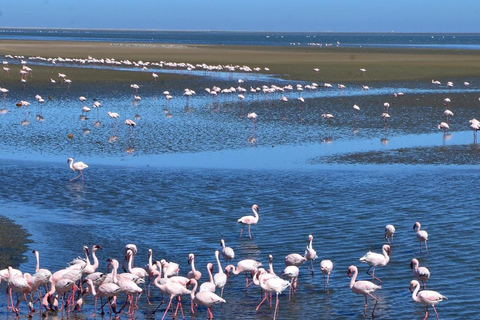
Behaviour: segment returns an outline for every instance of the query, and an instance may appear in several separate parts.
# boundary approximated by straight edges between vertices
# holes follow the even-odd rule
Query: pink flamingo
[[[391,224],[389,224],[385,226],[385,239],[387,240],[387,244],[390,244],[389,238],[391,238],[391,245],[394,245],[393,244],[393,238],[395,231],[395,227]]]
[[[299,266],[303,264],[307,259],[299,254],[295,253],[294,253],[287,255],[285,258],[285,266],[288,266],[293,265],[298,267]]]
[[[428,242],[428,235],[427,231],[423,230],[421,230],[421,226],[420,222],[415,222],[414,227],[413,225],[413,230],[416,230],[416,236],[418,240],[420,243],[420,254],[422,249],[421,243],[424,242],[426,251],[428,254],[427,240]]]
[[[410,266],[413,271],[414,276],[421,281],[422,281],[423,285],[423,289],[426,289],[426,282],[430,277],[430,272],[428,268],[419,266],[419,261],[415,258],[411,260],[411,262]]]
[[[379,299],[372,294],[372,293],[381,288],[381,287],[369,281],[360,280],[362,281],[356,281],[356,279],[358,274],[358,270],[356,266],[351,265],[348,270],[348,276],[351,277],[350,288],[354,294],[363,294],[365,298],[364,313],[363,317],[365,317],[368,304],[367,299],[367,295],[373,298],[375,302],[372,312],[372,319],[374,316],[374,312],[377,305]]]
[[[263,300],[259,304],[256,308],[257,312],[259,308],[267,298],[269,293],[276,293],[276,301],[275,306],[274,315],[273,319],[275,320],[278,312],[279,298],[279,294],[283,292],[287,288],[290,286],[290,282],[283,279],[277,276],[273,276],[269,273],[264,270],[260,270],[256,273],[255,277],[258,281],[260,286],[265,292],[265,296]]]
[[[426,305],[426,311],[425,316],[423,320],[427,319],[429,314],[428,309],[429,305],[433,308],[437,318],[439,320],[438,312],[435,307],[436,304],[446,299],[446,297],[439,293],[435,291],[429,290],[423,290],[419,292],[420,287],[420,283],[416,280],[412,280],[410,283],[410,292],[412,292],[412,298],[415,302]]]
[[[290,301],[291,296],[295,294],[298,283],[299,269],[297,266],[287,266],[283,271],[283,273],[286,277],[290,279],[289,298]]]
[[[69,163],[70,169],[75,172],[76,170],[79,173],[77,177],[71,179],[70,181],[72,181],[81,177],[83,181],[84,179],[83,174],[83,170],[89,167],[88,166],[88,165],[83,162],[79,161],[80,162],[74,162],[73,158],[68,158],[67,163]]]
[[[331,272],[333,268],[333,262],[330,260],[322,260],[320,263],[320,269],[323,275],[324,279],[324,288],[327,288],[328,290],[329,283],[329,279]]]
[[[259,214],[258,216],[259,209],[258,205],[254,204],[252,207],[252,210],[254,214],[254,216],[244,216],[237,220],[238,223],[242,224],[242,226],[240,236],[242,236],[245,225],[248,225],[249,236],[251,240],[251,228],[250,230],[251,225],[255,225],[257,224],[259,219]]]
[[[133,281],[126,278],[122,276],[117,276],[117,271],[119,266],[119,262],[114,259],[108,259],[109,265],[113,267],[114,272],[112,272],[112,276],[113,282],[117,281],[117,282],[121,289],[127,296],[127,298],[125,302],[118,312],[120,314],[129,302],[129,307],[128,314],[133,315],[135,307],[135,303],[133,301],[133,297],[136,293],[138,295],[142,293],[142,289]]]
[[[231,247],[227,247],[225,244],[225,243],[224,239],[221,239],[220,244],[221,242],[222,250],[222,255],[224,259],[228,262],[234,259],[235,254],[233,249]]]
[[[83,268],[82,273],[83,275],[87,275],[92,273],[95,272],[99,265],[99,262],[97,257],[96,256],[96,251],[100,249],[101,251],[102,247],[99,245],[94,245],[92,248],[92,257],[94,262],[92,265],[88,259],[87,261],[87,265]],[[88,255],[89,251],[88,247],[85,247],[87,256],[87,260],[88,258]]]
[[[233,265],[228,265],[225,269],[225,273],[226,273],[228,277],[230,272],[231,272],[236,275],[240,274],[241,272],[245,273],[246,283],[246,288],[247,288],[252,284],[250,283],[249,285],[248,277],[248,273],[253,274],[257,269],[259,267],[263,264],[261,263],[251,259],[245,259],[238,262],[236,267]]]
[[[18,317],[19,313],[19,304],[24,300],[26,300],[26,295],[32,291],[32,288],[26,279],[29,277],[29,274],[21,275],[15,275],[12,266],[7,267],[9,273],[8,280],[8,286],[10,290],[10,298],[12,305],[12,309]],[[17,302],[15,307],[13,303],[12,291],[18,292],[22,294],[22,295],[19,299],[17,295]],[[34,312],[33,307],[30,307],[30,315]]]
[[[99,286],[96,291],[92,280],[87,278],[84,282],[88,285],[91,292],[95,299],[94,310],[94,314],[90,316],[95,317],[96,315],[97,305],[97,301],[98,297],[102,298],[104,297],[109,299],[109,302],[113,298],[115,299],[122,291],[121,287],[114,283],[104,283]],[[114,303],[109,304],[109,309],[115,311],[114,307]],[[103,305],[101,314],[103,315]]]
[[[382,254],[371,252],[367,252],[364,256],[359,259],[361,262],[366,263],[370,265],[369,269],[367,270],[367,274],[371,275],[372,277],[374,279],[382,283],[382,282],[379,278],[374,275],[376,266],[385,266],[388,264],[390,257],[389,257],[391,252],[390,250],[390,246],[386,244],[382,246]],[[370,274],[369,270],[373,267],[373,270],[371,274]]]
[[[216,286],[213,277],[212,272],[213,274],[213,264],[211,263],[207,263],[207,270],[209,277],[209,281],[207,282],[202,283],[199,289],[200,292],[206,291],[215,292]]]
[[[221,290],[221,297],[223,297],[223,290],[225,285],[227,281],[227,277],[223,270],[219,257],[219,252],[217,249],[215,252],[216,262],[217,260],[218,271],[219,272],[214,275],[214,281],[216,288],[222,289]]]
[[[181,302],[181,295],[191,294],[191,291],[187,289],[184,285],[177,283],[165,278],[162,278],[162,274],[160,271],[156,271],[157,276],[154,281],[154,285],[158,287],[162,293],[168,294],[170,297],[169,303],[163,315],[162,320],[164,319],[167,313],[171,306],[172,302],[174,298],[178,297],[178,302],[174,317],[175,318],[177,314],[179,307],[183,318],[184,318],[183,308]]]
[[[195,279],[191,279],[190,282],[194,286],[190,293],[192,302],[207,307],[208,319],[213,319],[213,314],[211,309],[213,305],[223,303],[227,302],[221,297],[212,292],[206,291],[201,291],[196,293],[197,286],[197,282]],[[192,312],[193,314],[193,307]]]
[[[315,250],[314,251],[312,243],[313,241],[313,235],[309,235],[308,238],[308,244],[305,253],[304,257],[305,255],[306,260],[311,262],[311,267],[309,267],[310,270],[312,274],[314,273],[313,260],[314,260],[318,257]]]
[[[41,269],[39,266],[39,252],[35,250],[32,251],[36,258],[36,266],[35,273],[31,278],[32,293],[31,300],[32,301],[33,296],[33,292],[34,292],[41,286],[45,287],[47,293],[48,292],[47,285],[50,281],[52,276],[52,273],[47,269]],[[40,300],[41,302],[42,298],[41,292],[39,292],[39,302]]]
[[[195,257],[193,253],[190,253],[189,255],[188,262],[191,266],[192,270],[188,272],[187,277],[187,278],[192,279],[192,278],[198,281],[200,280],[201,276],[202,275],[200,271],[196,270],[195,265]]]

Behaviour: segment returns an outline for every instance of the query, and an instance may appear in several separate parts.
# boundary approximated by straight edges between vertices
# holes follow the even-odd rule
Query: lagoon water
[[[314,263],[315,275],[309,275],[306,265],[302,266],[297,295],[289,302],[287,294],[281,295],[279,319],[362,319],[364,298],[350,292],[347,270],[350,265],[359,266],[359,279],[369,279],[367,267],[357,260],[369,250],[379,252],[385,241],[383,234],[384,226],[391,223],[397,227],[390,263],[375,272],[383,281],[376,313],[377,319],[422,319],[425,309],[412,301],[408,288],[412,275],[410,260],[415,257],[432,272],[426,288],[438,291],[450,298],[436,306],[441,319],[476,319],[478,300],[477,291],[480,254],[476,248],[480,226],[478,219],[479,184],[478,179],[479,148],[468,128],[468,120],[479,115],[473,106],[478,102],[479,79],[469,79],[471,87],[434,88],[428,82],[370,84],[368,93],[352,85],[343,92],[321,88],[315,92],[304,92],[305,104],[297,100],[298,92],[287,93],[290,102],[281,104],[278,96],[249,95],[241,102],[234,96],[213,99],[203,89],[215,85],[222,87],[236,86],[236,78],[226,76],[222,78],[191,78],[185,86],[197,91],[197,95],[188,100],[181,95],[184,83],[156,84],[152,81],[140,83],[141,101],[135,103],[128,83],[108,83],[100,87],[79,83],[67,90],[65,85],[11,88],[7,98],[1,102],[0,127],[0,213],[21,225],[31,234],[30,248],[41,252],[41,267],[56,271],[81,254],[83,245],[101,244],[99,270],[106,271],[106,258],[122,259],[125,244],[134,243],[140,248],[134,264],[141,266],[147,264],[147,250],[153,249],[154,259],[179,262],[182,276],[189,270],[187,259],[190,251],[196,254],[196,265],[207,281],[206,263],[211,262],[222,238],[236,251],[235,263],[241,259],[252,258],[267,264],[269,254],[273,254],[275,271],[280,274],[286,254],[304,252],[309,234],[314,235],[313,245],[319,257]],[[256,287],[245,293],[243,275],[229,277],[224,296],[227,302],[222,308],[215,306],[213,310],[216,319],[271,319],[274,310],[266,305],[254,312],[262,296]],[[253,238],[239,237],[238,217],[251,213],[253,203],[260,206],[260,221],[252,230]],[[442,102],[445,97],[452,98],[451,133],[444,135],[435,128],[444,119]],[[417,220],[429,234],[429,254],[421,253],[412,227]],[[68,181],[74,176],[65,161],[69,157],[86,162],[85,180]],[[329,290],[325,292],[319,266],[321,259],[331,259],[334,264]],[[154,306],[147,306],[143,296],[135,318],[150,319]],[[83,105],[92,105],[94,97],[103,104],[99,110],[92,109],[84,122],[79,119]],[[34,256],[29,251],[19,268],[26,272],[34,272]],[[385,100],[390,102],[392,119],[386,125],[380,117]],[[75,314],[74,318],[87,319],[93,311],[91,296],[82,311]],[[106,115],[107,110],[120,113],[121,121],[117,125]],[[137,126],[131,131],[123,123],[123,119],[136,117]],[[264,79],[246,78],[245,87],[261,85]],[[330,111],[336,117],[329,123],[319,115]],[[255,127],[246,115],[254,110],[258,115]],[[170,90],[174,98],[168,102],[163,99],[162,90]],[[28,108],[14,106],[21,99],[33,102]],[[33,101],[36,94],[51,98],[42,104]],[[362,110],[355,119],[352,106],[355,102]],[[402,89],[404,97],[395,100],[392,95]],[[201,307],[196,318],[204,318],[207,312]],[[152,299],[158,304],[161,295],[156,290]],[[285,81],[273,78],[268,82],[284,85]],[[88,97],[86,104],[77,100],[80,95]],[[8,314],[2,301],[0,315]],[[160,319],[165,304],[154,317]]]

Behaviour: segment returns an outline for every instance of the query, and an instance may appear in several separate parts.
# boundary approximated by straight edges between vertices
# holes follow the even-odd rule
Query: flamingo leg
[[[170,300],[166,310],[165,309],[164,315],[163,315],[161,320],[163,320],[165,317],[170,307],[172,302],[173,297],[174,296],[170,297]]]
[[[428,305],[427,305],[424,319],[422,320],[426,320],[428,318],[429,314],[428,309]]]
[[[370,267],[367,271],[366,273],[369,275],[371,275],[373,279],[377,280],[379,283],[383,283],[382,282],[379,278],[374,275],[375,271],[375,268],[377,267],[373,267],[373,270],[371,274],[369,273],[371,272],[369,272],[372,266],[370,266]]]
[[[434,305],[432,305],[432,309],[433,308],[437,318],[437,320],[439,320],[439,316],[437,311]]]
[[[427,241],[425,241],[425,249],[427,254],[428,254],[428,250]]]
[[[268,297],[268,295],[265,291],[264,296],[264,297],[258,305],[257,304],[256,311],[258,311],[258,310],[263,303]]]
[[[244,226],[242,226],[240,234],[240,237],[242,237],[243,233]]]
[[[368,304],[367,299],[367,295],[364,295],[365,299],[364,312],[363,317],[367,316],[366,315],[366,312]]]
[[[252,226],[248,225],[249,236],[250,240],[252,238],[251,235],[251,227]]]

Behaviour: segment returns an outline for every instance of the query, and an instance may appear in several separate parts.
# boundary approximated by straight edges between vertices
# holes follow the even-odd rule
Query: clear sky
[[[263,31],[340,32],[451,32],[455,33],[468,32],[480,33],[480,0],[332,0],[207,0],[128,0],[0,0],[0,27],[16,27],[129,29],[188,30]]]

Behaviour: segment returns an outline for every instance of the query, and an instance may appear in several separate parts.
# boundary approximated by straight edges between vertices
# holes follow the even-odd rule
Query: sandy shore
[[[0,270],[10,265],[16,267],[23,261],[22,254],[28,249],[26,244],[30,242],[27,237],[29,236],[27,232],[22,228],[14,223],[9,219],[0,215],[0,250],[2,254],[0,256]]]
[[[110,58],[148,61],[153,62],[164,61],[183,62],[195,64],[200,63],[215,65],[246,65],[252,67],[270,68],[270,73],[278,74],[287,79],[323,82],[362,82],[441,79],[480,77],[480,52],[471,50],[403,49],[394,49],[318,47],[272,47],[238,46],[179,45],[171,44],[150,44],[78,42],[36,41],[4,40],[0,43],[0,54],[4,54],[31,56],[85,58],[90,55],[96,58]],[[144,74],[131,72],[101,70],[69,69],[69,76],[76,81],[129,81],[146,78]],[[66,70],[60,67],[55,68],[35,66],[34,71],[42,79]],[[160,74],[160,80],[183,77],[177,74]],[[0,78],[2,82],[19,81],[13,73],[10,79]],[[366,68],[365,75],[360,72],[360,68]],[[319,73],[313,72],[314,68],[320,68]],[[28,81],[36,81],[35,77]],[[75,73],[75,78],[70,74]]]

